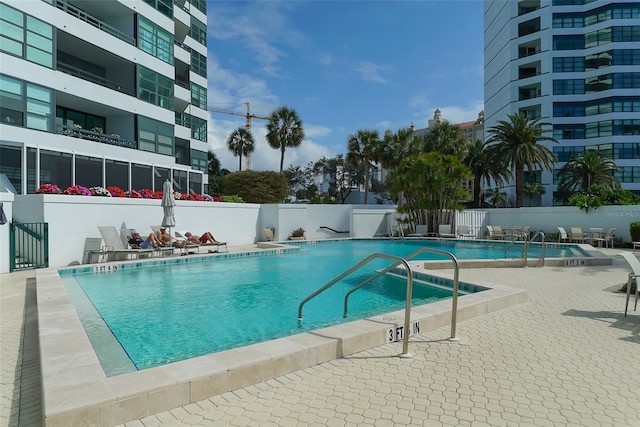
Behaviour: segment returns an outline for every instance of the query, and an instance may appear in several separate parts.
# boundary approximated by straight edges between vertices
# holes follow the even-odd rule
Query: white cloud
[[[387,67],[368,61],[360,61],[353,69],[358,72],[359,72],[363,80],[376,82],[381,83],[387,83],[387,81],[382,77],[381,72]]]

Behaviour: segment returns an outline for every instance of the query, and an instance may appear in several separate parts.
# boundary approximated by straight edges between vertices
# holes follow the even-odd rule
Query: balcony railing
[[[534,55],[540,53],[541,51],[540,49],[530,48],[532,49],[520,50],[519,53],[519,58],[522,58]]]
[[[122,138],[118,135],[112,134],[110,135],[87,130],[73,126],[58,124],[56,131],[56,133],[72,137],[113,145],[129,148],[136,149],[137,145],[135,141],[130,141]]]
[[[57,65],[57,70],[100,85],[132,96],[136,95],[134,88],[124,87],[119,83],[102,77],[65,63],[58,60]]]
[[[136,45],[136,39],[105,23],[98,18],[70,4],[64,0],[54,0],[54,4],[58,9],[62,10],[71,15],[123,41],[134,46]]]

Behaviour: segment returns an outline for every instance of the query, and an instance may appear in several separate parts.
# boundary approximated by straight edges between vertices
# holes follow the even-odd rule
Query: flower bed
[[[56,184],[41,184],[39,188],[36,190],[36,194],[57,194],[108,197],[131,198],[156,199],[162,199],[163,195],[163,191],[153,191],[149,189],[135,190],[125,191],[116,186],[110,186],[105,189],[104,187],[93,187],[89,188],[79,185],[75,185],[62,190]],[[222,202],[223,200],[218,196],[213,196],[206,194],[187,194],[173,191],[173,195],[176,200],[208,201],[215,202]]]

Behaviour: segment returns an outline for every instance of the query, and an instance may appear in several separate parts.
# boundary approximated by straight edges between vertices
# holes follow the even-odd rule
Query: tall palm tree
[[[511,176],[509,170],[501,167],[496,160],[490,155],[488,142],[477,139],[474,144],[469,145],[469,151],[463,162],[470,168],[474,178],[473,187],[473,207],[481,207],[482,201],[483,183],[489,185],[493,180],[497,186],[502,186]]]
[[[591,186],[597,184],[606,189],[615,190],[620,189],[620,184],[613,173],[620,169],[611,158],[603,155],[598,149],[594,150],[586,150],[578,156],[571,159],[560,169],[559,174],[560,179],[559,190],[562,192],[573,192],[578,191],[587,192]]]
[[[380,148],[380,153],[379,160],[382,167],[391,170],[392,174],[389,180],[391,183],[401,161],[409,156],[418,155],[420,148],[418,139],[414,134],[413,129],[409,128],[400,129],[395,133],[390,132],[385,133],[383,143]],[[398,192],[398,206],[400,207],[403,202],[403,191]]]
[[[445,120],[443,120],[430,127],[423,138],[423,152],[437,151],[444,154],[454,154],[461,158],[465,157],[469,149],[469,144],[461,128],[460,127]]]
[[[373,163],[379,160],[381,156],[381,141],[377,130],[359,130],[348,137],[348,146],[347,161],[354,169],[362,168],[364,171],[364,185],[365,189],[364,198],[364,204],[367,204],[370,179],[370,171]]]
[[[281,151],[280,172],[283,173],[284,158],[285,152],[287,147],[298,147],[304,139],[304,131],[303,124],[296,111],[283,106],[272,112],[269,123],[267,125],[267,131],[266,138],[270,146]]]
[[[255,143],[252,134],[244,127],[240,127],[232,132],[227,139],[227,144],[228,148],[235,156],[239,157],[239,171],[242,171],[242,157],[247,156],[255,150]]]
[[[516,207],[522,207],[524,198],[524,167],[531,171],[536,168],[552,170],[555,163],[555,157],[553,152],[539,142],[544,141],[559,142],[552,137],[544,135],[551,131],[550,123],[542,122],[537,119],[533,119],[525,113],[508,115],[508,121],[499,120],[497,125],[489,129],[490,138],[489,142],[494,144],[489,149],[492,157],[502,164],[504,168],[513,170],[515,177]]]

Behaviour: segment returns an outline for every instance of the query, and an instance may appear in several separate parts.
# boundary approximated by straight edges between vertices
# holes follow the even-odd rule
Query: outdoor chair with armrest
[[[476,235],[471,230],[470,226],[466,225],[458,225],[457,228],[457,236],[462,239],[468,238],[471,239],[475,239]]]
[[[625,310],[624,315],[627,316],[628,307],[630,299],[631,289],[635,281],[636,290],[635,293],[634,311],[638,310],[637,309],[637,305],[640,292],[638,284],[638,279],[640,276],[640,261],[633,253],[627,252],[623,252],[619,254],[621,255],[633,271],[629,273],[628,278],[626,293],[626,297]]]
[[[152,248],[151,247],[152,252],[152,256],[156,257],[173,256],[175,252],[173,247],[169,246],[157,246]],[[122,228],[120,231],[126,242],[131,238],[132,229]]]
[[[127,247],[123,242],[118,231],[115,226],[100,226],[98,227],[108,253],[112,254],[114,260],[118,260],[119,255],[123,255],[127,260],[131,254],[135,259],[144,256],[153,256],[153,249],[132,249]]]
[[[562,243],[570,241],[568,234],[564,228],[562,227],[557,227],[558,231],[559,231],[558,240],[559,243]]]
[[[577,243],[584,243],[585,237],[583,232],[581,228],[579,227],[571,227],[570,230],[569,237],[570,241]]]
[[[455,238],[456,236],[452,233],[452,229],[451,225],[445,224],[440,224],[438,227],[438,237],[449,238]]]

